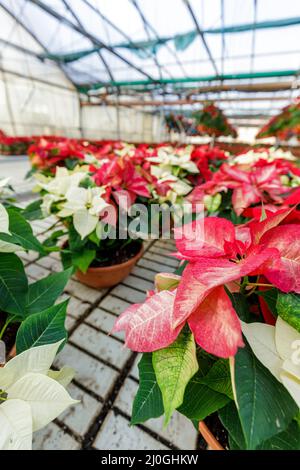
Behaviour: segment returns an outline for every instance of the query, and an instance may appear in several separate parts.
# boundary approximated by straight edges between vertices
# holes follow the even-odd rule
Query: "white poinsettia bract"
[[[300,408],[300,333],[279,317],[278,316],[275,327],[270,325],[259,323],[253,323],[249,324],[242,322],[242,330],[254,354],[265,367],[274,375],[277,380],[283,384],[297,404]]]
[[[76,403],[65,389],[66,385],[71,381],[74,374],[69,368],[65,368],[60,372],[51,372],[50,368],[62,341],[54,344],[38,346],[25,351],[8,362],[0,371],[0,450],[30,450],[32,446],[32,433],[44,427],[52,421],[68,407]]]

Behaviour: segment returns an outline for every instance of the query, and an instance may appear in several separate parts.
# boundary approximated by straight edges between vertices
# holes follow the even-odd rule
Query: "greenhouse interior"
[[[175,456],[177,451],[193,451],[200,463],[204,450],[300,450],[300,49],[296,43],[300,30],[299,1],[290,0],[63,0],[0,0],[0,450],[85,450],[110,451],[115,459],[129,451],[162,451],[162,455]]]

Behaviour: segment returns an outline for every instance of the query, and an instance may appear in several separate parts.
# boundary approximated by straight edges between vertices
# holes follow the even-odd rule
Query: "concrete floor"
[[[27,156],[4,156],[0,155],[0,179],[10,177],[10,183],[13,187],[17,195],[21,198],[26,194],[27,195],[31,190],[34,184],[32,179],[25,180],[26,175],[31,169],[29,161]]]

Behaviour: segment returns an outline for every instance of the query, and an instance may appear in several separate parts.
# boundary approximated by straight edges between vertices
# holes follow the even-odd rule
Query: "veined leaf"
[[[24,267],[21,261],[15,254],[7,253],[1,253],[0,274],[0,309],[11,314],[15,314],[19,317],[23,317],[25,313],[26,298],[28,289],[28,281],[24,269]]]
[[[285,294],[281,292],[278,292],[277,304],[276,305],[279,316],[285,321],[299,332],[300,332],[300,295],[293,293]]]
[[[230,399],[229,397],[221,393],[215,391],[202,383],[203,377],[202,372],[198,371],[189,382],[186,388],[182,405],[177,410],[191,420],[201,421],[211,414],[217,411],[229,403]]]
[[[0,405],[0,425],[1,429],[0,438],[0,450],[32,450],[32,419],[30,406],[23,400],[15,399],[17,400],[8,400]]]
[[[276,380],[273,376],[256,358],[248,345],[239,350],[235,357],[234,375],[235,379],[235,388],[238,411],[246,443],[248,449],[255,449],[263,442],[277,434],[285,430],[293,418],[297,413],[298,407],[284,386]]]
[[[0,233],[0,239],[6,242],[16,244],[21,246],[26,250],[31,250],[36,251],[43,255],[47,253],[45,249],[41,243],[37,239],[33,234],[30,224],[26,220],[19,212],[11,208],[7,210],[9,217],[9,227],[10,235],[4,233]]]
[[[81,271],[81,272],[86,273],[92,261],[95,259],[96,255],[96,250],[81,249],[83,250],[76,252],[72,253],[72,259],[73,265]]]
[[[40,199],[38,200],[37,200],[28,205],[22,212],[23,218],[24,216],[26,220],[30,220],[42,219],[43,217],[42,211],[41,209],[41,205],[43,201],[44,200]]]
[[[249,305],[245,296],[239,293],[232,293],[227,289],[226,288],[226,293],[230,298],[233,307],[237,314],[240,319],[248,323],[252,322],[253,321],[253,316],[250,311],[249,309]],[[255,319],[257,322],[257,318]]]
[[[156,418],[160,416],[164,413],[164,409],[161,391],[158,385],[152,362],[152,353],[144,353],[138,365],[140,382],[138,391],[133,404],[131,424],[136,424],[144,422],[152,418]]]
[[[229,433],[230,439],[234,441],[234,447],[236,446],[240,449],[245,449],[246,447],[245,439],[243,433],[243,431],[236,406],[233,400],[220,410],[218,414],[221,421],[223,425]]]
[[[28,373],[10,386],[7,391],[7,392],[11,400],[20,399],[28,403],[31,409],[32,423],[32,428],[34,432],[44,427],[60,414],[69,406],[78,403],[78,401],[73,400],[63,386],[56,381],[45,375],[34,373]]]
[[[198,369],[195,341],[193,335],[185,328],[178,337],[175,342],[166,348],[154,352],[152,357],[153,365],[157,379],[158,384],[162,393],[165,413],[165,424],[167,425],[174,410],[182,404],[186,386]]]
[[[292,421],[286,430],[276,435],[270,439],[266,441],[257,448],[260,450],[300,450],[300,429],[298,425],[295,421]]]
[[[27,314],[32,314],[36,313],[41,312],[54,305],[55,301],[63,291],[72,273],[73,269],[69,269],[62,272],[52,274],[32,284],[30,284],[28,289],[27,304],[26,308]]]
[[[30,315],[21,325],[18,331],[16,343],[17,349],[17,354],[34,347],[56,343],[67,338],[67,332],[65,328],[66,309],[67,309],[68,300],[67,300],[44,311]]]
[[[233,394],[232,390],[231,381],[230,370],[228,360],[218,359],[212,367],[206,376],[199,380],[202,384],[206,385],[213,390],[228,396],[229,398],[233,400]]]

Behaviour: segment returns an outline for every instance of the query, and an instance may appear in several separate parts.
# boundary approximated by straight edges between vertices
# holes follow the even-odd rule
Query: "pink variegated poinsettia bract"
[[[115,331],[125,330],[127,346],[134,351],[151,352],[168,346],[174,341],[186,323],[192,332],[198,345],[211,354],[225,358],[235,355],[239,347],[243,346],[240,321],[227,292],[239,290],[242,279],[247,280],[249,276],[263,276],[272,285],[284,292],[293,292],[300,293],[300,224],[284,223],[291,215],[293,208],[270,214],[264,221],[252,221],[245,225],[235,226],[226,219],[211,217],[192,222],[186,231],[174,230],[178,252],[174,255],[188,263],[181,278],[171,275],[160,275],[164,280],[163,290],[152,295],[142,304],[135,304],[125,311],[117,321],[114,328]]]
[[[203,202],[206,195],[214,195],[218,193],[232,191],[232,205],[234,210],[237,215],[243,214],[245,210],[251,206],[262,203],[267,204],[275,204],[282,205],[287,197],[294,192],[294,188],[287,186],[282,183],[282,176],[287,177],[287,175],[299,175],[299,169],[291,163],[281,160],[271,163],[261,160],[246,169],[242,166],[236,165],[232,166],[226,163],[223,164],[218,172],[214,173],[211,179],[200,185],[195,188],[188,198],[194,204]]]

